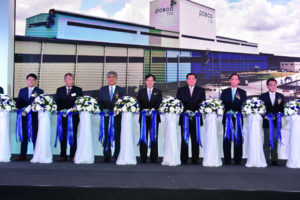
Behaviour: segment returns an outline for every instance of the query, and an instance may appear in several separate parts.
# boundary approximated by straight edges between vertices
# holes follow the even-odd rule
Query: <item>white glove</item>
[[[29,107],[28,105],[25,109],[25,112],[28,113],[30,112],[32,107],[31,106],[30,104]]]

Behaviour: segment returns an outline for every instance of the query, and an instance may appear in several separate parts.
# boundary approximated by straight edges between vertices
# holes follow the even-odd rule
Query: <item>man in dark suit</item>
[[[188,73],[186,77],[187,86],[182,87],[178,88],[177,95],[177,99],[181,100],[183,104],[184,108],[184,112],[188,110],[193,111],[191,112],[199,111],[200,105],[206,98],[205,95],[205,91],[202,87],[196,86],[197,78],[196,74],[192,73]],[[191,136],[192,146],[192,163],[196,164],[198,163],[199,155],[199,144],[197,144],[196,131],[196,120],[195,115],[193,118],[189,120],[189,135]],[[188,155],[188,146],[185,142],[184,137],[184,129],[183,116],[180,116],[179,125],[181,125],[181,161],[182,165],[187,163]],[[201,126],[203,125],[202,118],[201,119]]]
[[[99,91],[98,102],[101,108],[102,109],[108,111],[113,111],[116,101],[126,95],[124,88],[122,88],[116,85],[117,81],[117,73],[113,71],[111,71],[107,73],[107,78],[108,84],[107,86],[103,86]],[[121,114],[120,114],[114,117],[115,144],[115,148],[114,155],[115,160],[117,160],[119,154],[120,148],[120,142],[121,120]],[[111,158],[111,154],[110,141],[108,137],[108,130],[109,118],[107,115],[104,120],[105,122],[105,137],[103,146],[104,162],[109,162]],[[110,147],[106,150],[106,146]]]
[[[137,98],[140,108],[141,111],[145,109],[150,109],[148,110],[155,109],[157,112],[162,100],[162,94],[161,90],[158,89],[153,87],[156,79],[154,75],[150,74],[145,77],[146,88],[141,89],[138,91]],[[146,119],[146,135],[147,145],[143,142],[140,143],[140,150],[141,162],[144,163],[147,161],[147,148],[149,131],[150,131],[152,123],[152,119],[151,116],[147,116]],[[155,142],[151,142],[151,149],[150,158],[153,163],[157,161],[158,153],[158,146],[157,141]],[[158,134],[158,128],[160,121],[160,117],[158,113],[157,117],[157,121],[156,128]],[[142,119],[141,114],[140,117],[139,122],[141,123]]]
[[[0,94],[4,94],[3,88],[1,86],[0,89]]]
[[[35,74],[31,73],[26,77],[27,81],[27,87],[20,89],[16,103],[17,110],[18,109],[24,109],[28,106],[31,105],[35,98],[41,94],[45,93],[44,92],[43,90],[37,87],[36,88],[36,83],[37,77]],[[21,144],[21,150],[20,155],[16,160],[16,161],[20,161],[27,160],[27,148],[28,144],[27,123],[27,116],[22,116],[22,132],[23,140]],[[36,141],[38,129],[38,113],[36,112],[32,112],[32,131],[33,141],[34,147]]]
[[[238,74],[234,73],[230,75],[229,80],[231,87],[228,88],[223,90],[221,94],[221,99],[225,107],[225,110],[222,122],[223,123],[224,133],[225,134],[226,117],[226,113],[231,111],[235,113],[236,112],[241,113],[242,111],[242,107],[245,102],[247,98],[247,96],[246,91],[240,88],[238,88],[238,84],[240,83],[240,78]],[[234,159],[235,164],[240,164],[242,159],[243,147],[243,140],[241,134],[238,134],[238,143],[237,145],[234,141]],[[231,160],[231,142],[235,140],[233,139],[235,138],[224,138],[223,144],[224,160],[224,164],[230,164]],[[235,117],[233,115],[232,118],[233,123],[233,127],[235,127],[235,121],[236,121]]]
[[[80,87],[74,86],[74,79],[73,74],[69,73],[67,73],[64,77],[65,86],[63,86],[57,89],[55,97],[55,100],[57,104],[57,110],[60,111],[69,109],[73,107],[74,107],[75,102],[76,98],[81,96],[83,95],[82,90]],[[62,118],[63,135],[63,139],[64,140],[60,141],[61,151],[59,161],[66,161],[67,159],[66,148],[67,150],[67,132],[68,120],[68,116],[64,115]],[[73,117],[73,126],[74,142],[72,146],[70,148],[70,160],[74,162],[74,158],[77,146],[77,134],[79,119],[79,114],[74,114]]]
[[[268,92],[261,94],[260,98],[265,104],[266,108],[266,112],[267,114],[271,113],[275,115],[280,112],[283,113],[284,111],[284,103],[285,103],[283,94],[276,92],[277,88],[277,83],[276,79],[272,78],[271,78],[267,80],[267,84]],[[269,120],[264,118],[263,122],[264,136],[264,152],[267,163],[270,164],[277,166],[279,165],[278,162],[277,143],[277,139],[276,141],[275,137],[277,130],[277,116],[276,116],[273,121],[274,129],[274,148],[270,148],[270,143],[269,136],[270,138],[269,127]],[[271,156],[271,164],[270,161],[270,154]]]

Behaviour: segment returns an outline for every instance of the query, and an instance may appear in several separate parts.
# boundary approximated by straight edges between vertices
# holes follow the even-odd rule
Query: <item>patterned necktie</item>
[[[232,101],[234,101],[235,97],[236,89],[232,89]]]
[[[148,90],[148,100],[150,101],[152,93],[151,90]]]
[[[110,87],[110,99],[112,102],[113,96],[113,87]]]
[[[69,88],[67,88],[67,94],[69,97],[71,89]]]

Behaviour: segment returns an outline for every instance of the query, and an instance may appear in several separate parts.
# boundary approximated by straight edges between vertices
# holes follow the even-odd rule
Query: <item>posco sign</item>
[[[163,13],[165,12],[169,15],[173,15],[173,6],[174,6],[178,3],[174,0],[171,0],[170,2],[170,6],[162,8],[159,8],[155,9],[155,14],[159,13]]]
[[[213,14],[210,13],[206,11],[200,10],[199,13],[199,17],[203,17],[208,19],[208,22],[212,24],[213,22],[213,18],[214,18]]]

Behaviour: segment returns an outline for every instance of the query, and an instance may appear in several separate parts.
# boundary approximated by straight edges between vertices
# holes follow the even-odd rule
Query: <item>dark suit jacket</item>
[[[153,108],[158,111],[158,109],[162,101],[162,94],[161,90],[157,89],[158,88],[153,88],[150,100],[150,102],[148,98],[148,93],[147,88],[144,88],[139,90],[137,96],[137,100],[139,104],[141,112],[144,109],[149,109],[151,110]],[[160,117],[158,113],[157,118],[158,122],[160,122]],[[139,120],[141,121],[141,115]]]
[[[3,94],[4,92],[2,87],[0,87],[0,94]]]
[[[29,105],[31,105],[35,98],[34,96],[33,98],[33,94],[37,94],[35,95],[37,96],[44,93],[45,92],[41,89],[37,87],[35,87],[32,93],[32,95],[29,99],[28,96],[28,87],[27,87],[20,89],[16,103],[16,107],[19,109],[21,109],[27,107]]]
[[[232,94],[231,87],[228,88],[223,90],[221,94],[221,99],[225,107],[225,110],[222,123],[225,124],[226,120],[225,114],[229,111],[232,110],[232,111],[241,113],[243,104],[246,102],[247,98],[247,96],[246,91],[240,88],[237,88],[236,93],[234,100],[233,102],[232,99]],[[239,95],[239,99],[238,97]]]
[[[116,85],[116,86],[113,97],[112,102],[110,99],[109,88],[108,84],[107,86],[104,86],[101,88],[100,89],[98,97],[98,104],[100,105],[101,109],[108,109],[109,111],[113,111],[114,107],[115,104],[118,99],[126,95],[125,89]]]
[[[19,109],[21,109],[26,107],[29,105],[31,105],[35,98],[33,95],[29,98],[28,97],[28,87],[27,87],[20,89],[16,103],[16,107]],[[32,112],[32,130],[35,138],[38,130],[38,112]],[[26,131],[27,123],[27,116],[22,116],[22,121],[23,137],[27,137],[27,129]],[[44,93],[44,91],[43,90],[38,88],[39,87],[35,87],[33,91],[32,90],[32,94],[34,94],[37,96]]]
[[[272,105],[270,97],[269,92],[268,92],[261,94],[260,98],[263,102],[264,101],[266,107],[266,111],[267,115],[269,113],[276,114],[280,112],[283,113],[284,111],[284,102],[285,104],[284,96],[280,93],[276,92],[275,95],[275,99],[274,106]],[[269,128],[269,124],[268,120],[264,118],[263,123],[263,128]],[[277,126],[277,118],[273,120],[274,127],[276,128]]]
[[[58,87],[55,95],[55,99],[57,106],[58,109],[56,110],[60,111],[64,109],[69,109],[73,107],[74,107],[75,101],[77,97],[83,96],[82,90],[80,87],[74,86],[71,89],[70,94],[68,97],[67,92],[66,86],[63,86],[59,88]]]
[[[200,106],[201,102],[206,100],[205,92],[204,88],[197,86],[194,87],[192,97],[191,97],[189,88],[188,86],[184,86],[179,88],[178,89],[176,97],[183,103],[184,109],[184,113],[187,109],[188,110],[195,112],[195,111],[199,111]],[[180,116],[179,124],[182,125],[183,125],[183,116]],[[203,124],[202,117],[201,118],[201,125]]]

